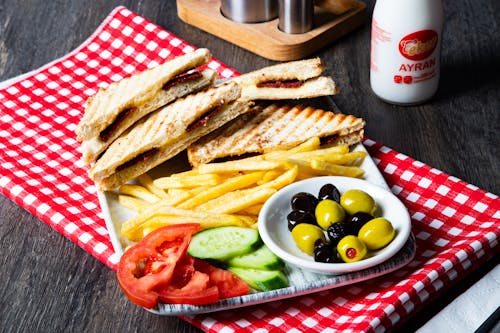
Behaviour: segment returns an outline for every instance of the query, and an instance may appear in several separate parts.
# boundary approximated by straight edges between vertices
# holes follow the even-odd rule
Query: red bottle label
[[[406,58],[410,60],[417,61],[423,60],[430,56],[434,51],[438,44],[438,34],[433,30],[422,30],[407,35],[400,40],[399,45],[399,50],[402,55]]]

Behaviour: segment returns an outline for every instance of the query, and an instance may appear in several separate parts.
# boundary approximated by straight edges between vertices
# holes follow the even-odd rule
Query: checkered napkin
[[[41,68],[13,80],[0,89],[0,192],[39,218],[114,270],[118,260],[113,250],[99,205],[95,187],[87,175],[87,167],[81,163],[74,130],[83,113],[85,100],[109,83],[158,64],[169,58],[192,51],[194,47],[156,25],[123,7],[117,7],[105,20],[92,36],[73,52]],[[350,330],[354,332],[365,331],[384,331],[395,326],[413,313],[435,294],[444,290],[498,252],[500,201],[497,196],[436,170],[366,138],[364,143],[393,191],[406,205],[412,217],[412,229],[417,241],[416,259],[402,269],[379,278],[332,290],[225,312],[182,317],[207,332],[278,331],[297,332]],[[213,58],[207,66],[219,72],[221,79],[239,74]]]

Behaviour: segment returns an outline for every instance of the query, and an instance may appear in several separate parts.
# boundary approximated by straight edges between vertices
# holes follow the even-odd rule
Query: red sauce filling
[[[189,125],[186,129],[187,133],[201,126],[206,126],[206,125],[210,119],[214,117],[221,109],[223,104],[219,104],[221,105],[216,106],[205,113],[199,118]]]
[[[177,85],[185,82],[192,81],[199,79],[203,76],[200,72],[192,72],[190,73],[183,73],[176,76],[169,81],[163,85],[162,89],[165,90],[169,89]]]
[[[320,138],[320,145],[324,145],[331,144],[335,143],[336,141],[339,137],[338,135],[330,135],[332,136],[328,136]]]
[[[100,139],[105,142],[109,140],[112,136],[115,131],[118,127],[124,120],[127,117],[137,109],[135,107],[131,107],[124,110],[119,113],[114,121],[99,134]]]
[[[132,166],[138,163],[147,161],[149,159],[160,150],[157,148],[153,148],[149,150],[140,154],[128,161],[116,168],[116,171],[120,171]]]
[[[261,82],[256,85],[259,88],[296,88],[300,87],[303,83],[302,81],[295,79],[291,79],[293,80],[276,80]]]

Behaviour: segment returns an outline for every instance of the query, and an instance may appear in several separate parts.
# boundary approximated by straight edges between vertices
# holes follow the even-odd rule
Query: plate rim
[[[366,274],[357,278],[355,276],[359,275],[360,271],[350,273],[334,275],[328,279],[328,275],[322,274],[317,275],[324,278],[314,281],[306,286],[299,288],[296,286],[290,286],[286,288],[265,292],[256,292],[239,297],[222,300],[214,304],[202,306],[167,304],[161,304],[158,309],[145,309],[148,311],[158,315],[172,316],[177,315],[192,315],[202,313],[208,313],[232,309],[270,302],[318,292],[351,284],[377,277],[394,271],[408,264],[414,257],[416,250],[416,245],[414,237],[411,233],[410,236],[402,249],[394,256],[382,263],[361,271]],[[117,226],[118,222],[113,221],[113,215],[110,208],[110,201],[113,196],[117,197],[115,192],[103,192],[97,191],[98,198],[109,235],[118,261],[126,246],[120,239]],[[363,161],[362,166],[365,172],[365,176],[369,176],[367,180],[373,184],[381,187],[390,190],[380,171],[364,146],[363,141],[353,147],[353,151],[361,150],[366,152],[367,154]],[[321,286],[313,287],[316,281],[320,281]],[[392,262],[398,259],[402,261],[394,263]],[[290,264],[286,264],[287,269]]]

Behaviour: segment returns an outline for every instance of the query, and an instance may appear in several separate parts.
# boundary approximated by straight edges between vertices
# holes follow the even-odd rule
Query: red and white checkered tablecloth
[[[105,20],[91,37],[71,53],[36,70],[11,81],[0,89],[0,189],[1,193],[80,246],[112,269],[116,268],[118,258],[114,253],[99,205],[95,187],[87,175],[87,167],[81,163],[77,142],[73,131],[83,113],[85,100],[101,87],[134,73],[156,65],[171,57],[192,51],[194,47],[153,23],[123,7],[117,7]],[[412,217],[412,229],[417,241],[417,252],[414,260],[404,268],[384,276],[349,286],[281,301],[222,312],[182,317],[207,332],[251,332],[368,331],[381,332],[393,327],[425,305],[433,294],[445,290],[499,251],[498,241],[500,234],[500,201],[498,197],[366,138],[364,144],[385,178],[391,189],[406,205]],[[207,66],[219,72],[221,79],[233,76],[239,73],[214,59]]]

